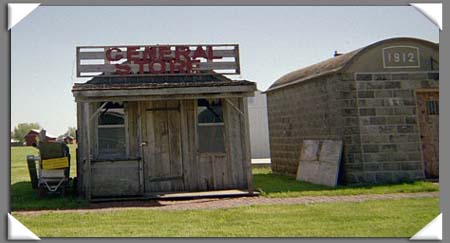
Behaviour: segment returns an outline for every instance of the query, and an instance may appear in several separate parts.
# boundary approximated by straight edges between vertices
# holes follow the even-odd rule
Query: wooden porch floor
[[[91,199],[91,202],[120,201],[125,200],[143,200],[147,199],[168,200],[178,200],[187,199],[210,198],[214,198],[235,197],[239,197],[258,196],[260,192],[254,191],[252,195],[246,190],[240,190],[234,189],[232,190],[219,190],[213,191],[191,192],[171,192],[167,193],[163,192],[158,193],[146,194],[144,196],[130,197],[105,198],[95,198]]]

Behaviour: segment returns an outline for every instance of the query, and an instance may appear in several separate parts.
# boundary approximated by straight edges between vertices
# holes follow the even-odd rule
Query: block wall
[[[300,146],[304,139],[342,139],[344,143],[340,182],[342,184],[392,183],[423,178],[423,170],[419,129],[416,107],[415,93],[417,89],[438,89],[439,77],[438,72],[422,73],[342,73],[309,80],[268,92],[267,97],[270,142],[272,169],[275,173],[281,173],[295,176],[298,165]]]

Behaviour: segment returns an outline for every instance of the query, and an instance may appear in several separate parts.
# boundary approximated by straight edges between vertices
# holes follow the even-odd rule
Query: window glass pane
[[[219,123],[223,122],[222,107],[222,105],[220,99],[213,99],[209,100],[203,99],[199,99],[198,102],[198,123]]]
[[[107,128],[103,128],[99,127],[98,130],[98,141],[99,157],[110,157],[125,156],[125,134],[124,127]]]
[[[101,115],[100,114],[99,121],[99,125],[123,125],[124,123],[124,115],[117,112],[108,112]]]
[[[199,152],[225,152],[224,141],[224,129],[222,109],[222,104],[220,99],[199,99],[198,102],[197,118],[198,120],[198,128],[197,126]]]
[[[198,126],[199,149],[199,152],[225,152],[224,143],[224,129],[223,125],[216,125],[212,126]]]
[[[99,114],[97,127],[98,147],[98,158],[105,159],[124,158],[126,154],[125,124],[125,120],[124,109],[123,103],[113,102],[108,102],[104,105]],[[99,104],[101,105],[105,103]]]

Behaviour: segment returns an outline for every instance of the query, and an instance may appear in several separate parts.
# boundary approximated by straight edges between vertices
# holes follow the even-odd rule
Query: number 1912
[[[387,58],[388,56],[388,62],[401,63],[399,62],[407,63],[405,62],[415,63],[416,61],[416,57],[414,53],[410,52],[406,53],[407,52],[398,53],[400,52],[397,52],[393,53],[388,53]]]

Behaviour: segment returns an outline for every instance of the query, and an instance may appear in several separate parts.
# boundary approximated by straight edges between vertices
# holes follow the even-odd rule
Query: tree
[[[64,136],[70,136],[75,138],[76,136],[76,129],[77,131],[76,127],[68,127],[68,129],[66,133],[65,132]]]
[[[37,123],[21,123],[17,125],[12,132],[11,137],[12,138],[17,140],[21,142],[19,143],[23,143],[25,139],[24,138],[26,134],[28,134],[29,131],[33,129],[37,129],[40,130],[41,128],[41,126]]]

